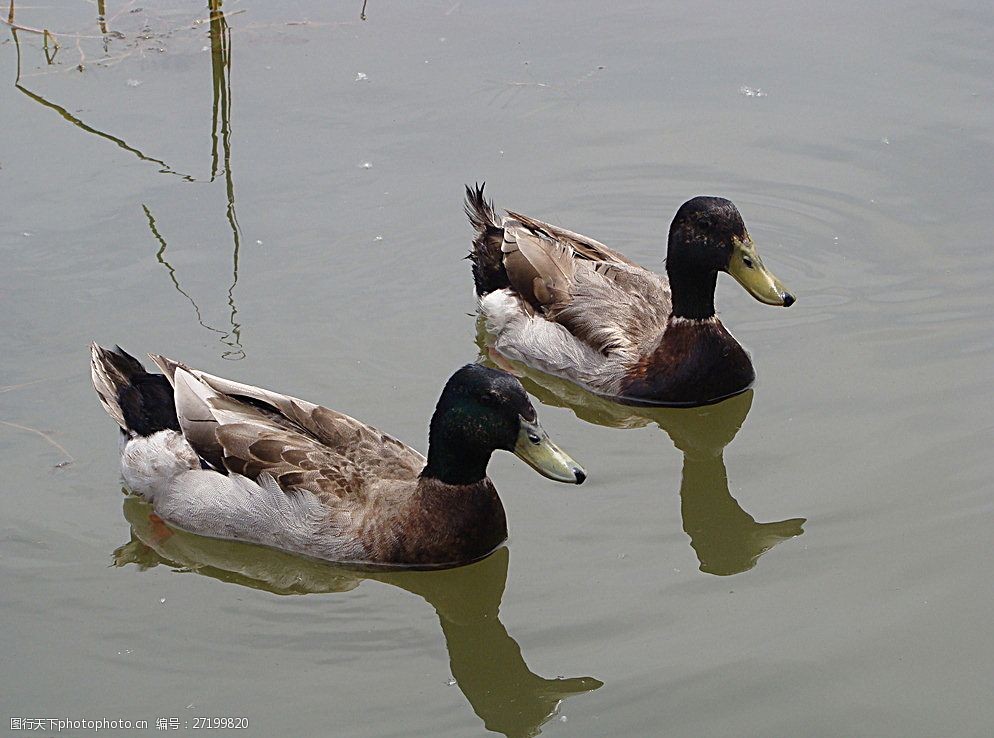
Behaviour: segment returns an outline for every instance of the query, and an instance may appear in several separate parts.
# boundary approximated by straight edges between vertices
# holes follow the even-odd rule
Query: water
[[[222,15],[185,0],[164,8],[79,2],[15,8],[14,23],[56,35],[0,29],[1,324],[5,350],[0,379],[2,650],[0,705],[9,717],[154,719],[247,716],[251,735],[478,735],[881,736],[988,735],[994,720],[989,458],[994,344],[990,327],[994,71],[989,4],[845,4],[469,3],[371,5],[286,2],[225,4]],[[505,453],[489,467],[509,514],[509,548],[474,566],[449,572],[357,574],[276,553],[169,532],[120,491],[114,429],[89,386],[86,345],[91,340],[174,356],[204,369],[322,402],[373,423],[424,450],[427,421],[446,376],[480,354],[466,253],[471,231],[461,211],[462,185],[483,179],[499,205],[585,232],[658,269],[669,218],[683,199],[707,192],[736,202],[767,264],[799,298],[788,311],[763,307],[723,277],[716,297],[724,322],[752,353],[759,378],[753,392],[711,409],[638,412],[599,401],[539,375],[525,376],[546,428],[591,474],[583,487],[554,486]]]

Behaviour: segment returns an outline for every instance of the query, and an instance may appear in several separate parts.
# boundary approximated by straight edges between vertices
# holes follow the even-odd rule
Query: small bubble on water
[[[137,87],[141,85],[142,81],[135,79],[128,79],[126,83],[128,87]]]
[[[744,85],[739,88],[740,94],[750,97],[765,97],[769,94],[760,88],[755,88]]]
[[[187,705],[185,709],[193,709],[195,708],[195,704],[193,703],[191,703]]]
[[[453,686],[457,683],[455,679],[451,678],[446,681],[446,685],[449,686]]]
[[[889,137],[884,136],[886,137],[881,138],[880,142],[886,145],[889,145],[890,143]]]
[[[356,82],[364,81],[368,81],[368,75],[362,72],[357,72],[356,76],[354,80]]]
[[[33,233],[29,232],[22,232],[22,236],[27,238],[32,237]]]
[[[160,604],[165,604],[167,598],[163,597],[159,599]]]
[[[562,715],[557,719],[562,723],[567,723],[568,719],[566,715]]]
[[[376,237],[375,235],[374,241],[378,242],[383,241],[383,236],[381,235],[377,235]]]
[[[372,163],[368,161],[363,161],[359,166],[360,168],[365,169],[371,169],[373,165],[372,164]]]
[[[263,245],[263,241],[261,240],[256,240],[256,244],[259,245]]]

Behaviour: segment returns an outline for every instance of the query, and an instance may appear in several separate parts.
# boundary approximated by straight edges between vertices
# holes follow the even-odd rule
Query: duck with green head
[[[476,231],[470,256],[480,312],[496,353],[567,379],[591,391],[628,404],[695,405],[712,403],[747,389],[756,377],[749,356],[715,315],[714,296],[718,272],[728,272],[759,302],[788,308],[796,299],[764,265],[737,209],[728,199],[696,196],[679,207],[669,230],[665,277],[648,270],[596,240],[512,211],[500,219],[479,186],[467,189],[466,211]]]
[[[335,562],[379,566],[443,567],[465,563],[487,555],[507,538],[505,511],[486,470],[494,450],[511,450],[546,477],[562,482],[583,483],[586,472],[548,438],[521,384],[509,374],[479,365],[466,365],[448,379],[431,420],[427,458],[400,441],[342,413],[289,396],[207,374],[161,356],[150,356],[165,374],[149,374],[136,359],[119,348],[112,350],[91,346],[91,375],[101,403],[122,430],[121,468],[128,488],[152,502],[155,512],[169,525],[201,535],[255,543]]]

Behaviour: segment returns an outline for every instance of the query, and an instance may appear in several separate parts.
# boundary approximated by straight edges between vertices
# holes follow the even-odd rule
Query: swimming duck
[[[149,356],[165,374],[148,373],[139,361],[119,348],[111,350],[92,344],[91,378],[103,407],[122,429],[122,472],[129,489],[151,501],[157,515],[172,526],[200,535],[251,542],[339,563],[433,568],[467,563],[487,555],[506,539],[505,509],[485,470],[494,449],[511,450],[546,477],[562,482],[583,483],[586,472],[548,438],[519,380],[504,372],[471,363],[455,372],[445,385],[430,423],[428,458],[398,440],[344,414],[296,398],[210,375],[159,355]]]
[[[681,205],[670,225],[665,277],[652,272],[594,239],[512,211],[498,219],[492,202],[486,200],[482,186],[466,187],[466,212],[476,232],[470,256],[480,312],[497,353],[567,379],[591,391],[627,404],[696,405],[712,403],[746,390],[756,377],[748,354],[715,315],[714,294],[718,272],[728,272],[759,302],[788,308],[796,299],[763,264],[734,203],[719,197],[696,197]]]

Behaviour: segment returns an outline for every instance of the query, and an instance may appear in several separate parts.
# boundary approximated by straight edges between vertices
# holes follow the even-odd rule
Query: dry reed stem
[[[56,465],[59,469],[76,461],[75,457],[64,447],[56,441],[47,433],[38,429],[4,420],[0,420],[1,424],[17,429],[35,434],[41,437],[48,443],[62,452],[68,459]]]
[[[28,382],[12,385],[0,386],[0,393],[3,393],[19,389],[37,384],[48,381],[47,379],[39,379]]]

